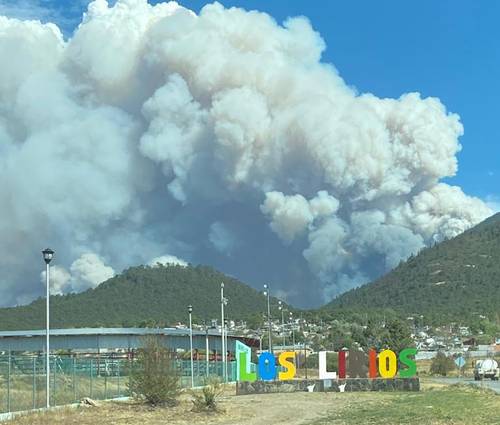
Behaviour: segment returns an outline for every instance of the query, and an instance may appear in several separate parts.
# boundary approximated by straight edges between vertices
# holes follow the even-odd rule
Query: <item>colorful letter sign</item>
[[[341,350],[338,354],[338,371],[327,371],[327,352],[318,352],[319,379],[331,379],[351,377],[361,377],[378,378],[393,378],[399,373],[400,377],[408,378],[416,375],[416,364],[414,359],[410,358],[416,354],[417,350],[413,348],[408,348],[401,351],[398,357],[393,350],[383,350],[378,355],[372,348],[367,355],[361,351],[351,352]],[[295,352],[284,352],[279,355],[277,360],[271,352],[262,352],[258,358],[257,373],[251,369],[256,367],[251,362],[251,348],[239,342],[236,343],[237,381],[248,381],[252,382],[258,379],[265,380],[286,380],[293,379],[296,373],[295,358]],[[403,366],[398,371],[398,364]]]

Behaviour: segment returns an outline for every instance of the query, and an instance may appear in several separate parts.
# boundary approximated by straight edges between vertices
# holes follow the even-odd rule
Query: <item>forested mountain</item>
[[[325,310],[347,309],[367,312],[374,309],[390,308],[404,315],[413,316],[423,315],[444,323],[450,320],[469,320],[475,317],[485,316],[495,321],[500,321],[500,214],[497,214],[455,238],[425,249],[376,281],[343,294],[324,307]]]
[[[266,310],[266,300],[263,294],[250,287],[211,268],[203,266],[187,267],[177,265],[159,266],[152,267],[142,266],[131,268],[101,284],[97,287],[78,294],[71,294],[60,296],[51,296],[51,327],[56,328],[81,327],[111,327],[157,325],[171,325],[177,321],[188,322],[187,305],[192,304],[195,323],[202,323],[213,318],[220,318],[220,285],[223,281],[225,285],[224,294],[229,300],[226,310],[226,317],[233,319],[254,318]],[[45,299],[39,299],[26,306],[0,309],[0,330],[40,329],[45,327]]]

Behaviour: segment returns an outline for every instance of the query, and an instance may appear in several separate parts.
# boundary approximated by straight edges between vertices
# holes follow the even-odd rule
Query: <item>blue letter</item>
[[[274,355],[268,352],[263,352],[259,357],[259,375],[260,379],[265,380],[274,380],[276,376],[276,368]]]

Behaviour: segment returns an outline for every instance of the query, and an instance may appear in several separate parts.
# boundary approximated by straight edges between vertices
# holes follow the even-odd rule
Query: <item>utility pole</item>
[[[281,312],[282,320],[282,340],[283,338],[282,347],[282,351],[285,351],[285,345],[286,341],[285,330],[284,313],[284,309],[281,299],[279,302],[278,300],[279,307],[278,307]]]
[[[272,340],[272,326],[271,322],[270,301],[270,289],[268,285],[264,283],[264,294],[267,298],[267,305],[268,325],[268,333],[269,331],[268,340],[268,345],[269,343],[268,350],[272,353],[273,353]]]
[[[225,346],[226,350],[225,354],[226,360],[225,367],[225,371],[226,379],[229,380],[228,369],[228,358],[227,353],[229,352],[228,335],[229,332],[228,331],[229,328],[228,323],[228,319],[225,319]],[[225,303],[227,306],[227,298],[224,298]]]
[[[205,347],[206,367],[206,375],[208,378],[209,374],[209,342],[208,325],[206,321],[205,323],[205,328],[206,334],[205,343]]]
[[[224,289],[224,283],[222,282],[220,287],[221,289],[220,297],[221,299],[221,330],[222,352],[223,372],[222,370],[223,376],[223,382],[226,382],[226,356],[225,339],[224,335],[225,331],[224,306],[225,306]]]
[[[292,341],[293,351],[295,354],[295,337],[294,328],[293,317],[293,313],[294,312],[290,311],[289,314],[291,326],[292,336]],[[294,363],[296,362],[294,356]]]
[[[305,337],[304,339],[304,356],[305,374],[305,378],[307,381],[308,377],[308,373],[307,360],[307,341]]]

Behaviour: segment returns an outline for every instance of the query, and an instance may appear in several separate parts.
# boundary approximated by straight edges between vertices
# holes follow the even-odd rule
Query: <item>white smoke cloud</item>
[[[63,267],[55,265],[50,267],[50,290],[52,295],[59,295],[70,292],[78,293],[90,288],[94,288],[115,275],[115,271],[110,267],[105,265],[101,258],[94,253],[85,253],[72,263],[69,272]],[[41,272],[41,281],[45,286],[46,280],[46,271]]]
[[[500,197],[492,195],[488,195],[486,198],[486,203],[490,209],[496,213],[500,212]]]
[[[50,277],[50,295],[61,295],[64,293],[69,292],[71,288],[69,284],[71,277],[68,271],[64,268],[60,266],[51,266],[49,275]],[[46,286],[46,271],[43,271],[40,276],[40,279],[43,285]]]
[[[302,195],[287,196],[280,192],[267,192],[264,204],[260,207],[263,213],[271,216],[272,220],[270,226],[274,232],[276,232],[285,243],[289,244],[298,236],[303,233],[313,222],[317,218],[332,216],[337,210],[339,206],[339,202],[325,191],[320,191],[317,196],[308,202]]]
[[[174,265],[187,266],[188,264],[187,262],[175,256],[171,255],[164,255],[155,258],[150,261],[148,265],[152,267],[154,267],[158,265],[159,264],[166,266],[167,265]]]
[[[225,223],[221,222],[214,222],[210,227],[208,238],[216,250],[223,254],[230,256],[231,254],[237,246],[238,242],[236,238],[233,234],[230,228]]]
[[[35,278],[42,267],[36,247],[50,245],[56,250],[55,266],[69,268],[71,279],[59,272],[59,291],[81,290],[127,266],[145,262],[165,251],[194,262],[207,263],[255,284],[272,279],[273,287],[292,295],[290,301],[309,306],[377,276],[429,242],[456,235],[490,215],[490,207],[439,180],[455,174],[463,129],[458,115],[447,112],[438,98],[421,98],[418,93],[403,94],[399,99],[380,99],[370,94],[359,94],[346,85],[333,66],[320,62],[325,43],[305,18],[290,18],[281,26],[266,14],[209,4],[197,15],[173,2],[151,6],[144,0],[118,0],[112,8],[103,0],[95,0],[71,40],[65,41],[56,25],[0,17],[0,57],[9,59],[0,66],[0,181],[0,234],[4,255],[0,258],[2,302],[7,305],[41,294],[39,285],[30,285],[25,273]],[[104,266],[103,257],[114,267]]]
[[[101,258],[97,255],[93,253],[85,253],[80,258],[73,262],[70,268],[73,283],[72,283],[71,287],[74,292],[80,292],[90,288],[94,288],[103,282],[109,279],[115,275],[115,271],[110,267],[105,265]]]

